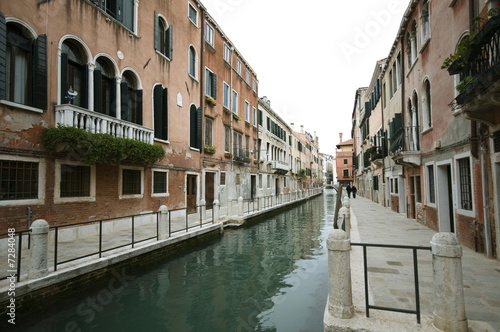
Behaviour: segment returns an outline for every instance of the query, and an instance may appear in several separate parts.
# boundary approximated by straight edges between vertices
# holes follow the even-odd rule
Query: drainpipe
[[[200,105],[202,113],[202,120],[201,118],[202,124],[202,129],[200,141],[201,142],[200,147],[200,169],[202,173],[202,178],[204,175],[204,169],[203,165],[204,155],[204,146],[203,141],[204,133],[204,129],[203,123],[205,118],[204,95],[205,82],[204,77],[205,72],[204,67],[204,35],[205,19],[206,9],[201,5],[202,16],[201,23],[201,50],[200,73],[200,78],[201,82],[200,87]],[[202,199],[205,199],[205,190],[202,190]],[[202,181],[201,185],[205,185],[205,181]]]
[[[231,46],[231,61],[230,68],[231,72],[230,81],[229,102],[230,116],[231,131],[230,138],[230,148],[229,150],[234,152],[233,149],[233,143],[234,145],[233,138],[233,119],[232,98],[232,94],[233,88],[232,90],[233,82],[233,66],[232,68],[233,62],[234,46]],[[231,170],[233,173],[234,169],[234,163],[233,165],[234,159],[234,155],[231,151]]]
[[[401,37],[401,78],[400,76],[401,82],[401,90],[402,88],[401,95],[401,122],[403,127],[405,123],[405,79],[404,81],[405,73],[405,68],[404,64],[405,62],[404,58],[405,50],[405,38],[404,33]],[[402,174],[404,180],[405,178],[405,168],[403,164],[402,169]],[[403,146],[405,143],[405,136],[403,132],[402,141],[401,139]],[[407,203],[406,200],[406,185],[405,187],[405,191],[404,195],[405,199],[405,203]],[[398,184],[399,186],[399,181]]]
[[[489,201],[488,180],[486,162],[487,158],[485,149],[484,144],[481,144],[481,158],[482,180],[483,202],[484,225],[485,229],[485,233],[486,253],[487,257],[491,257],[492,255],[491,233],[488,214],[489,206],[488,207]]]

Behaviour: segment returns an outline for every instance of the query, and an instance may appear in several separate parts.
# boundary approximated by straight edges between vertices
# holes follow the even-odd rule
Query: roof
[[[352,138],[348,140],[340,143],[336,145],[338,149],[339,146],[341,146],[354,145],[354,141]]]

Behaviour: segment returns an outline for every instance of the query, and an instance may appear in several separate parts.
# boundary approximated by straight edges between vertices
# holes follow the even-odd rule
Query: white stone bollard
[[[213,203],[213,214],[214,222],[218,222],[220,219],[220,209],[219,202],[218,200],[214,200]]]
[[[206,201],[203,199],[201,199],[200,202],[200,206],[201,220],[205,220],[206,216]]]
[[[159,239],[162,240],[169,238],[169,228],[168,213],[168,209],[165,205],[161,205],[159,209],[160,214],[159,223]]]
[[[240,197],[238,199],[238,216],[243,216],[243,199],[244,198]]]
[[[328,309],[330,314],[334,317],[342,319],[349,319],[354,317],[354,308],[352,298],[351,273],[350,266],[350,250],[351,248],[350,241],[347,237],[345,232],[339,229],[334,229],[329,235],[327,240],[328,254],[329,286],[328,299]]]
[[[42,219],[38,219],[31,225],[30,232],[31,241],[30,260],[30,268],[28,274],[28,279],[35,279],[40,278],[48,274],[47,262],[48,250],[48,241],[49,225],[46,221]]]
[[[230,197],[228,197],[227,210],[227,214],[225,215],[230,216],[232,212],[232,198]]]
[[[449,331],[464,332],[468,331],[468,325],[465,313],[461,259],[462,255],[462,249],[456,236],[452,233],[438,233],[433,236],[431,241],[434,283],[435,299],[434,308],[434,326],[441,331]]]

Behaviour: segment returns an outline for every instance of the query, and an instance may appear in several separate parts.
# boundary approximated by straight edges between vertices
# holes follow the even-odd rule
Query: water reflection
[[[326,238],[332,227],[335,196],[328,190],[327,194],[245,229],[227,230],[219,240],[203,248],[164,263],[140,275],[128,277],[126,286],[115,282],[109,290],[105,287],[89,294],[86,299],[74,299],[52,309],[53,313],[36,319],[37,323],[26,330],[43,331],[163,331],[323,331],[322,321],[328,289]]]

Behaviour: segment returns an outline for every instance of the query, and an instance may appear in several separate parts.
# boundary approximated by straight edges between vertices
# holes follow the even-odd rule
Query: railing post
[[[265,200],[264,196],[260,197],[259,198],[259,207],[258,205],[259,210],[263,210],[264,208],[264,200]]]
[[[228,196],[227,211],[227,216],[230,216],[231,215],[232,205],[232,198]]]
[[[200,202],[201,210],[201,220],[205,220],[206,216],[206,200],[202,199]]]
[[[350,216],[349,209],[345,207],[341,207],[339,210],[338,215],[337,224],[340,228],[340,225],[343,219],[344,223],[343,230],[345,230],[347,238],[350,239]]]
[[[462,255],[462,249],[456,236],[452,233],[438,233],[433,236],[431,241],[434,284],[435,295],[434,312],[434,326],[441,331],[451,331],[464,332],[468,331],[468,325],[465,313],[461,259]]]
[[[31,237],[30,264],[30,268],[28,274],[28,279],[35,279],[40,278],[48,274],[47,260],[48,252],[48,241],[49,225],[46,220],[41,219],[37,219],[31,226]]]
[[[168,214],[168,210],[167,206],[163,205],[159,208],[160,217],[159,222],[159,239],[162,240],[168,239],[170,235],[169,225]]]
[[[219,201],[214,199],[212,208],[213,210],[213,221],[214,223],[219,221],[220,217],[220,210]]]
[[[283,201],[283,192],[281,192],[280,195],[281,204],[285,203]]]
[[[238,199],[238,216],[243,216],[243,199],[244,198],[240,197]]]
[[[354,308],[352,298],[351,273],[350,266],[350,250],[351,248],[350,241],[347,237],[345,232],[339,229],[334,229],[329,235],[327,240],[328,254],[329,286],[328,299],[328,311],[333,317],[343,319],[349,319],[354,317]]]

